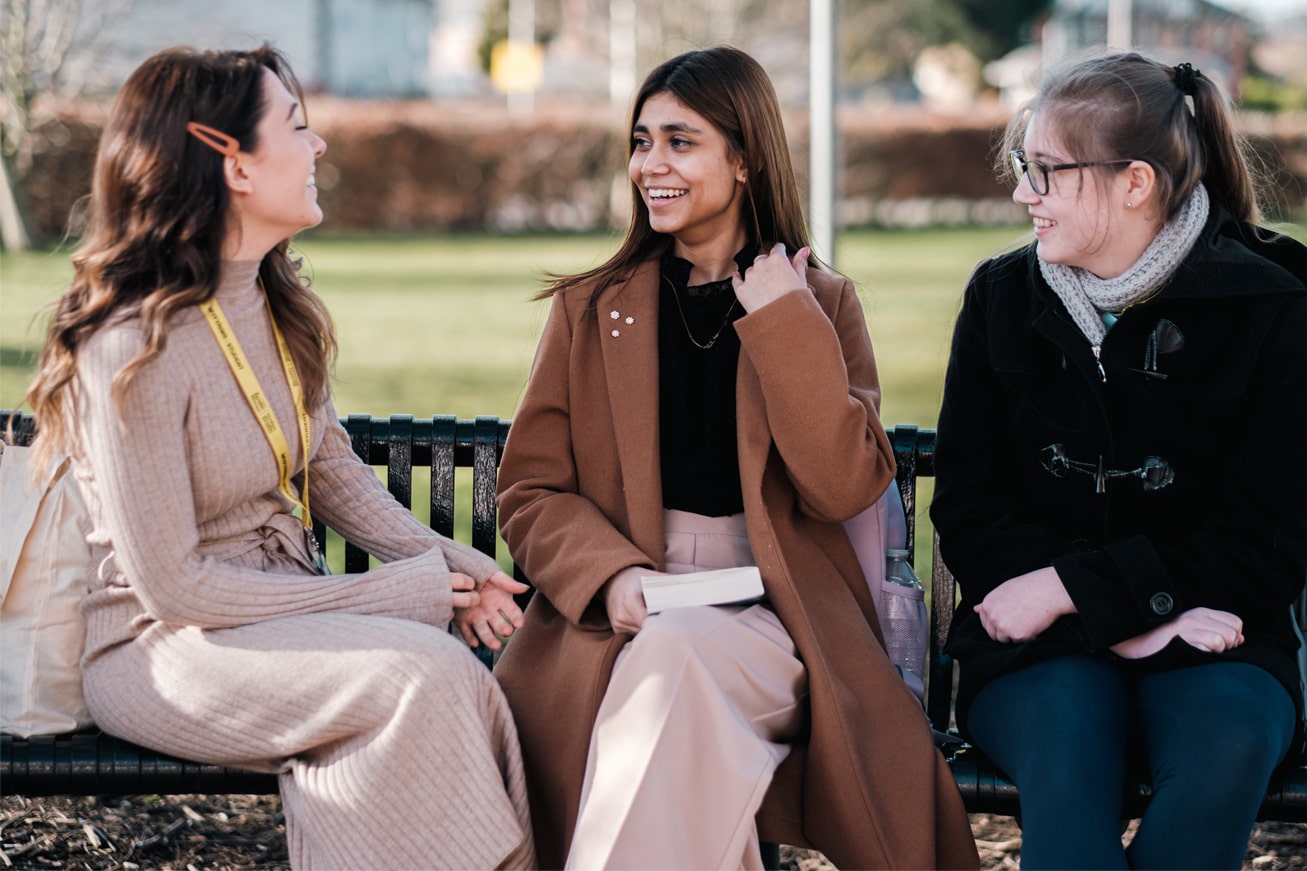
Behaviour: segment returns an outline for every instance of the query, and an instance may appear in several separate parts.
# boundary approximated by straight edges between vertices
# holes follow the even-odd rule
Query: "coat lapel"
[[[596,304],[600,333],[600,344],[626,503],[633,542],[661,564],[665,548],[662,511],[660,450],[658,437],[659,421],[658,306],[660,269],[657,259],[641,264],[628,281],[611,286],[601,294]]]

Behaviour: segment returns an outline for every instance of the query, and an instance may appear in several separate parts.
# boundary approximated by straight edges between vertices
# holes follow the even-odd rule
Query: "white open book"
[[[756,601],[762,598],[764,591],[759,570],[755,565],[679,574],[642,577],[641,582],[648,612],[652,614],[671,608],[693,606],[743,603]]]

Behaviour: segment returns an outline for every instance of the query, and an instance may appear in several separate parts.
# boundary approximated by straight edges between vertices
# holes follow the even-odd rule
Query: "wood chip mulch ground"
[[[215,795],[162,796],[60,798],[3,797],[0,804],[0,867],[20,869],[191,869],[288,869],[284,819],[276,796]]]
[[[284,820],[276,796],[186,795],[31,799],[22,797],[0,797],[0,869],[169,869],[173,871],[201,871],[205,869],[287,869]],[[1307,868],[1307,823],[1262,823],[1255,828],[1242,868],[1260,871]],[[970,818],[985,871],[1002,871],[1019,868],[1020,832],[1011,818],[977,814]],[[782,867],[791,871],[835,871],[819,853],[782,847]]]

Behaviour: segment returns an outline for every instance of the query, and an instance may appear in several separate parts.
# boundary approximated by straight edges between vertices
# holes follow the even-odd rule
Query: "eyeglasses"
[[[1037,195],[1043,196],[1049,193],[1050,173],[1063,170],[1107,165],[1131,163],[1133,159],[1125,159],[1057,164],[1051,166],[1035,160],[1027,160],[1024,149],[1016,149],[1009,152],[1018,183],[1023,175],[1028,176],[1032,188]]]

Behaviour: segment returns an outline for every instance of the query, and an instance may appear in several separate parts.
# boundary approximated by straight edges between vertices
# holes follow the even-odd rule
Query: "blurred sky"
[[[1307,13],[1307,0],[1212,0],[1217,4],[1263,21],[1291,14],[1298,14]]]

